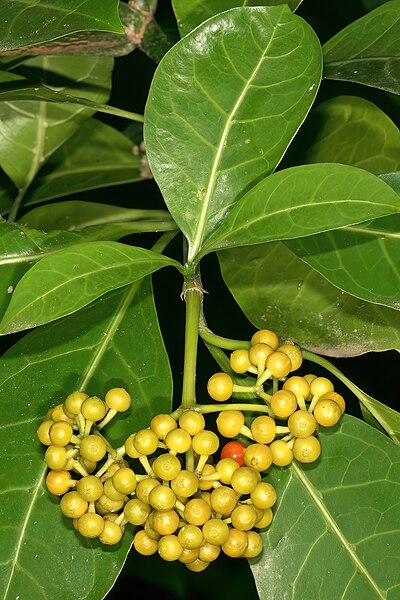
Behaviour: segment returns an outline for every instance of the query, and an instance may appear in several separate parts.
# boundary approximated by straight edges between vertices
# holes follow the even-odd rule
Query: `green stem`
[[[152,251],[160,253],[164,253],[163,252],[173,238],[177,235],[178,231],[174,230],[175,231],[170,231],[163,233],[151,248]]]
[[[221,412],[225,410],[235,410],[245,412],[260,412],[269,414],[271,412],[269,407],[266,405],[258,405],[243,403],[229,403],[231,404],[215,405],[197,405],[196,408],[197,411],[205,414],[216,412]],[[179,411],[175,411],[175,413]]]
[[[208,344],[224,349],[228,350],[232,350],[245,348],[247,349],[251,347],[250,341],[245,341],[226,338],[215,334],[207,327],[203,313],[200,318],[199,333],[200,337]]]
[[[196,380],[197,349],[198,345],[199,320],[202,302],[203,292],[200,282],[191,272],[185,277],[183,294],[186,304],[185,337],[184,362],[183,376],[182,399],[181,406],[185,408],[196,406],[196,392],[195,388]]]
[[[334,375],[357,397],[360,402],[378,422],[395,442],[399,445],[399,438],[398,434],[386,420],[382,414],[377,408],[380,406],[387,408],[386,406],[364,392],[352,382],[334,365],[326,359],[309,351],[301,349],[304,359],[308,360],[325,368]]]
[[[364,402],[369,397],[354,384],[335,366],[331,362],[324,358],[309,351],[302,349],[303,358],[313,363],[318,364],[326,369],[334,375],[351,390],[362,403],[370,410],[370,406]]]

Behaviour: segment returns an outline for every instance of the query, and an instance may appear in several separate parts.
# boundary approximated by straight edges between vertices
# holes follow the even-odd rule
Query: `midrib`
[[[202,207],[193,243],[189,245],[188,262],[191,262],[200,249],[206,225],[208,212],[212,199],[217,177],[218,170],[223,152],[224,146],[230,131],[234,119],[245,96],[251,84],[258,72],[273,41],[277,28],[278,27],[274,27],[272,34],[268,43],[242,91],[231,112],[223,130],[216,154],[214,159],[205,197]]]
[[[380,600],[386,600],[386,595],[380,588],[359,558],[333,518],[322,500],[317,495],[313,486],[301,468],[294,462],[291,464],[293,471],[304,486],[313,501],[327,523],[329,527],[339,540],[339,541],[349,555],[357,570],[365,577],[372,589],[376,592],[377,596]]]

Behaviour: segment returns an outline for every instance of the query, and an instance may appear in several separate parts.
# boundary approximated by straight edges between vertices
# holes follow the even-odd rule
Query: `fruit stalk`
[[[200,279],[190,274],[191,275],[185,277],[183,293],[183,297],[186,303],[185,336],[184,361],[183,377],[182,398],[181,407],[186,408],[195,406],[196,402],[196,375],[197,353],[198,342],[199,320],[202,305],[203,291],[200,281]]]

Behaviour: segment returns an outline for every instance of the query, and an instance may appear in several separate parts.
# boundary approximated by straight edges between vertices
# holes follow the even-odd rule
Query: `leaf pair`
[[[383,286],[383,277],[396,270],[395,249],[377,248],[376,235],[385,230],[385,242],[396,244],[395,220],[381,221],[316,238],[312,236],[399,213],[400,198],[386,185],[366,172],[339,164],[323,164],[297,167],[273,174],[290,142],[311,107],[320,78],[321,63],[319,45],[312,30],[287,8],[278,6],[267,9],[253,8],[231,10],[205,22],[176,45],[163,61],[153,81],[146,109],[145,135],[150,165],[171,213],[189,241],[188,260],[196,262],[207,253],[217,249],[279,240],[302,239],[289,245],[295,252],[338,287],[362,299],[398,308],[397,278],[389,277]],[[399,145],[397,129],[386,142],[388,158],[387,167],[397,168],[396,149]],[[384,265],[374,283],[368,279],[364,265],[374,281],[374,254],[381,252]],[[336,250],[344,245],[349,248],[350,259]],[[351,249],[360,245],[361,255],[357,261]],[[346,271],[339,273],[335,262],[344,261]],[[238,42],[238,30],[247,32]],[[212,40],[205,48],[203,39]]]

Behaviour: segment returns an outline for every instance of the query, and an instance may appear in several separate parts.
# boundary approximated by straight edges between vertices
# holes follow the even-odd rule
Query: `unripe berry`
[[[149,556],[155,554],[157,551],[158,546],[158,542],[148,536],[144,530],[139,530],[135,535],[133,544],[137,552],[145,556]]]
[[[47,488],[51,493],[59,496],[64,494],[68,491],[70,487],[71,475],[69,471],[63,470],[50,470],[46,477],[46,484]]]
[[[225,401],[229,399],[232,395],[233,391],[233,382],[231,377],[226,373],[221,372],[213,374],[208,382],[207,387],[208,392],[212,399],[219,401]]]
[[[179,419],[179,425],[182,429],[186,431],[192,436],[193,436],[205,428],[205,421],[203,416],[200,412],[193,410],[187,410],[182,413]]]
[[[227,438],[232,438],[236,437],[239,433],[245,422],[245,418],[243,412],[235,410],[228,410],[224,411],[221,411],[216,419],[216,423],[219,433],[223,436]]]
[[[175,420],[168,414],[158,414],[151,419],[150,426],[151,430],[155,433],[160,440],[164,441],[167,434],[171,431],[177,428],[177,424]]]
[[[293,448],[293,452],[294,458],[300,462],[305,463],[310,463],[316,461],[320,455],[321,451],[320,443],[317,438],[312,436],[306,438],[300,439],[301,438],[296,439]]]
[[[275,350],[279,347],[279,341],[278,337],[274,331],[266,329],[261,329],[253,334],[251,340],[251,344],[254,345],[258,343],[262,343],[266,344],[270,346]]]
[[[212,431],[207,430],[203,430],[194,436],[192,442],[193,450],[199,455],[204,455],[209,456],[213,454],[218,450],[219,444],[219,439],[217,435]]]
[[[121,388],[112,388],[106,393],[105,398],[105,402],[108,407],[118,412],[123,412],[129,409],[131,405],[131,397],[125,389]]]
[[[232,352],[230,356],[230,365],[233,371],[240,374],[244,374],[249,368],[251,364],[249,357],[249,353],[247,349],[237,349]]]

